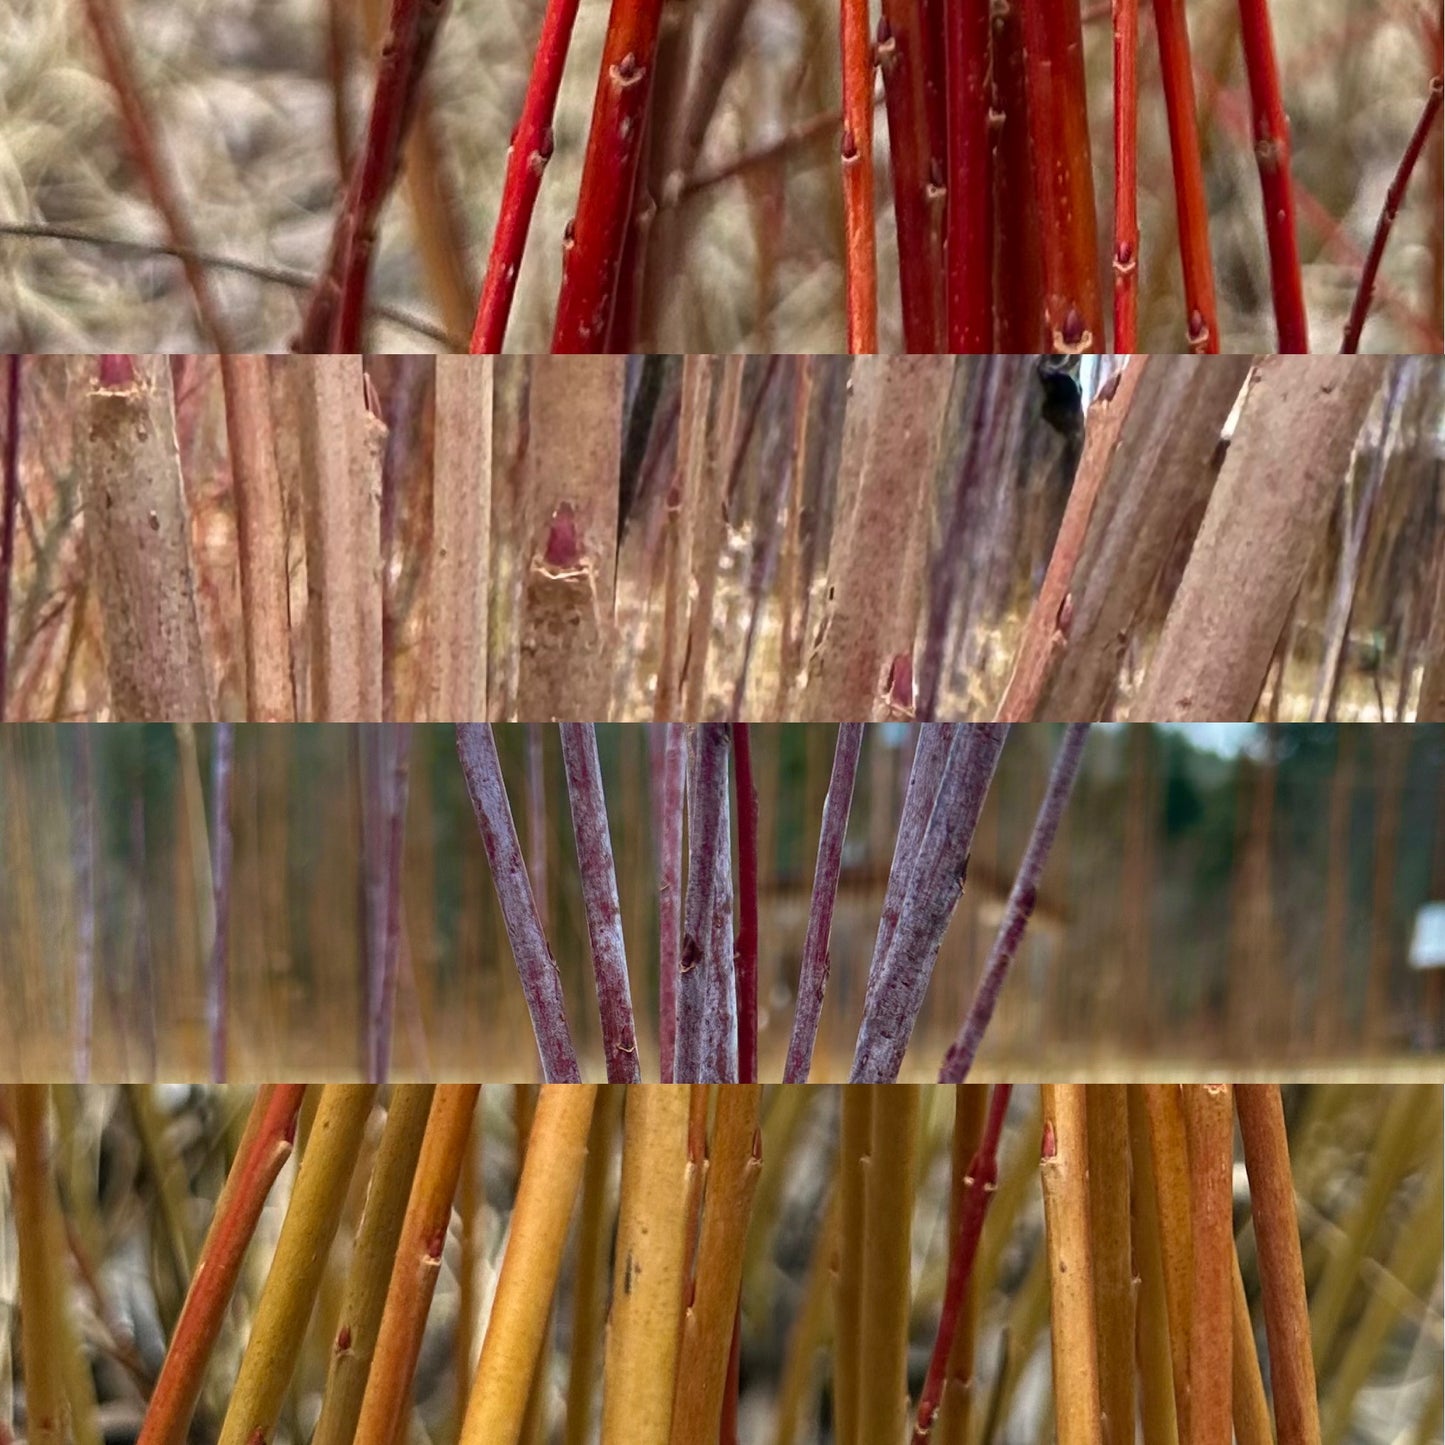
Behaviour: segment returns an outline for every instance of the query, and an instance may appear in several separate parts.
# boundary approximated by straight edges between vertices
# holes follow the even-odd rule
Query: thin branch
[[[15,527],[19,497],[20,399],[23,356],[13,353],[8,359],[6,425],[3,471],[3,495],[0,499],[0,724],[5,720],[8,670],[8,616],[14,553]]]
[[[208,1021],[211,1045],[211,1074],[213,1082],[223,1082],[227,1074],[227,1008],[229,973],[229,937],[233,843],[232,825],[232,765],[234,753],[234,724],[222,723],[214,730],[212,764],[212,811],[210,831],[214,929],[209,967]]]

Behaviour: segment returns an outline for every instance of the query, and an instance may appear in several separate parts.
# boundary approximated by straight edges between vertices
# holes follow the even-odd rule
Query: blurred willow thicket
[[[649,282],[635,340],[640,350],[838,351],[845,349],[838,6],[817,0],[717,0],[667,8],[654,122],[666,139],[644,163],[644,182],[660,208],[647,245]],[[283,350],[297,329],[309,280],[318,273],[365,122],[384,7],[314,0],[259,4],[144,1],[119,7],[136,44],[135,88],[148,105],[187,228],[203,251],[272,269],[268,279],[207,266],[205,275],[236,350]],[[6,222],[64,228],[79,235],[0,239],[9,286],[0,331],[6,350],[194,350],[214,344],[197,322],[182,268],[173,260],[102,243],[168,241],[78,5],[19,0],[0,62],[0,213]],[[1274,0],[1270,7],[1290,132],[1304,293],[1316,349],[1335,348],[1392,175],[1440,64],[1440,19],[1428,0]],[[539,0],[453,5],[435,46],[405,175],[383,215],[372,296],[417,318],[374,317],[370,345],[380,351],[466,343],[502,193],[503,172],[544,9]],[[1188,7],[1204,186],[1225,349],[1262,352],[1276,345],[1266,238],[1235,0],[1199,0]],[[566,223],[573,217],[609,6],[595,0],[581,5],[553,128],[554,146],[520,275],[508,345],[531,353],[548,349]],[[1185,331],[1170,150],[1152,11],[1143,6],[1139,51],[1139,350],[1183,350]],[[1441,333],[1441,134],[1438,125],[1408,189],[1383,266],[1366,346],[1379,351],[1438,351]],[[1109,5],[1081,4],[1099,256],[1111,255],[1111,30]],[[874,121],[882,347],[902,345],[888,123],[881,102]]]
[[[1445,896],[1445,839],[1440,832],[1445,740],[1428,726],[1129,726],[1095,728],[1028,935],[979,1059],[988,1076],[1205,1067],[1396,1067],[1445,1041],[1445,972],[1408,965],[1416,910]],[[0,733],[0,980],[7,1002],[0,1024],[5,1073],[22,1077],[187,1077],[207,1073],[207,1002],[212,963],[211,847],[213,729],[155,725],[11,727]],[[356,1076],[368,1066],[363,727],[238,726],[232,771],[228,1078]],[[402,861],[403,926],[392,1057],[396,1075],[536,1078],[531,1029],[450,728],[418,726],[413,733]],[[820,725],[752,725],[760,868],[759,1078],[777,1078],[789,1034],[836,728]],[[1014,727],[981,820],[964,890],[905,1064],[905,1076],[931,1079],[971,1000],[1044,788],[1058,729],[1043,724]],[[847,1075],[917,729],[881,723],[866,728],[832,929],[831,964],[813,1078]],[[568,796],[556,729],[520,724],[496,729],[512,805],[586,1073],[599,1077],[602,1047]],[[597,729],[644,1077],[657,1077],[659,891],[652,790],[657,729],[625,724]]]
[[[153,1439],[315,1441],[547,1442],[664,1445],[724,1438],[742,1445],[853,1445],[911,1436],[959,1445],[1012,1445],[1068,1437],[1165,1445],[1188,1439],[1186,1419],[1252,1445],[1306,1437],[1330,1445],[1431,1445],[1441,1439],[1441,1095],[1438,1086],[1237,1086],[1100,1086],[912,1088],[544,1087],[409,1086],[245,1089],[13,1087],[0,1095],[0,1436],[36,1440],[54,1410],[78,1445]]]

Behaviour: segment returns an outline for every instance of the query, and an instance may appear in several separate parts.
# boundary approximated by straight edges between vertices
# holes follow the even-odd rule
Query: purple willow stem
[[[227,1024],[229,969],[229,930],[233,845],[232,822],[232,779],[234,752],[234,724],[221,723],[214,729],[212,761],[211,838],[214,929],[209,965],[208,1022],[209,1027],[212,1082],[225,1082],[227,1074]]]
[[[77,1083],[86,1083],[90,1080],[94,983],[95,902],[94,873],[94,805],[92,775],[92,737],[89,724],[77,728],[72,820],[72,858],[78,902],[75,967],[76,971],[76,1006],[73,1047]]]
[[[753,777],[750,725],[734,721],[731,725],[738,824],[738,877],[740,898],[735,967],[737,987],[738,1080],[745,1083],[757,1083],[758,1018],[759,902],[759,855],[757,795]]]
[[[641,1082],[641,1077],[617,884],[595,728],[592,724],[562,723],[559,727],[595,978],[608,1082]]]
[[[19,492],[20,387],[23,357],[13,353],[8,359],[6,429],[3,475],[3,495],[0,499],[0,723],[5,719],[7,694],[8,624],[10,587],[13,564],[15,529]]]
[[[730,842],[730,800],[725,787],[721,806],[720,845],[716,853],[709,954],[705,963],[704,987],[703,1082],[737,1083],[739,1079],[739,1016],[733,910],[733,883]]]
[[[547,943],[523,859],[490,723],[456,725],[457,745],[468,789],[497,892],[500,907],[530,1013],[546,1082],[581,1082],[581,1074],[569,1030],[557,966]]]
[[[959,725],[926,723],[920,727],[902,809],[893,858],[867,983],[865,1013],[871,1011],[908,885],[939,790],[952,741]]]
[[[367,1080],[379,1082],[383,1048],[379,1037],[387,1025],[384,1016],[384,962],[386,919],[386,820],[390,812],[387,803],[386,730],[383,724],[362,724],[358,731],[358,763],[360,786],[362,845],[361,875],[364,954],[364,1065]]]
[[[847,723],[839,725],[833,767],[824,806],[808,925],[802,955],[797,1000],[784,1077],[786,1083],[802,1083],[808,1080],[830,965],[829,942],[843,851],[863,736],[863,724]]]
[[[525,728],[527,841],[526,861],[544,932],[551,924],[551,897],[549,883],[544,776],[544,741],[540,724],[530,723]]]
[[[724,965],[714,954],[715,895],[718,882],[718,856],[726,840],[723,830],[728,782],[728,728],[726,724],[699,724],[689,730],[688,799],[689,860],[677,978],[674,1071],[677,1082],[715,1082],[703,1077],[704,1066],[716,1056],[705,1037],[718,1021],[709,1017],[708,975]]]
[[[1035,905],[1039,883],[1077,776],[1091,724],[1069,724],[1056,758],[1034,827],[1013,885],[1000,928],[972,1004],[953,1044],[949,1047],[938,1076],[941,1083],[960,1083],[965,1080],[994,1012],[1005,978],[1018,950]]]
[[[942,938],[962,892],[973,837],[1008,731],[1008,724],[962,725],[952,744],[937,799],[913,868],[872,1003],[866,1010],[857,1043],[850,1082],[892,1083],[896,1080],[934,969]]]
[[[384,1083],[389,1075],[393,1024],[398,986],[402,940],[402,885],[404,870],[404,831],[408,797],[411,733],[410,724],[382,724],[384,738],[390,745],[382,748],[382,766],[391,765],[384,793],[385,847],[384,921],[379,994],[380,1017],[374,1035],[376,1052],[373,1078]]]
[[[653,726],[652,738],[652,787],[659,876],[659,1018],[660,1080],[665,1083],[673,1083],[676,1021],[676,995],[679,961],[682,895],[682,846],[686,766],[686,737],[684,724],[672,723]]]

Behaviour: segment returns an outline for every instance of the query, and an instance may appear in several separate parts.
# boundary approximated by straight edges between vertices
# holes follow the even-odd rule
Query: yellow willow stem
[[[911,1229],[919,1150],[920,1086],[905,1084],[864,1085],[872,1094],[871,1143],[865,1177],[865,1218],[859,1354],[858,1443],[903,1440],[908,1416],[907,1363],[908,1331],[911,1303]]]
[[[1274,1445],[1273,1428],[1254,1336],[1252,1321],[1236,1248],[1232,1266],[1232,1367],[1231,1371],[1233,1425],[1237,1445]]]
[[[800,1303],[789,1334],[782,1374],[778,1388],[774,1445],[795,1445],[804,1399],[812,1382],[816,1358],[825,1343],[829,1312],[829,1290],[838,1243],[838,1190],[831,1190],[825,1221],[815,1240]]]
[[[1178,1445],[1179,1433],[1176,1411],[1164,1261],[1160,1237],[1158,1197],[1146,1101],[1141,1086],[1127,1086],[1129,1135],[1132,1170],[1131,1215],[1134,1262],[1140,1282],[1138,1300],[1136,1338],[1136,1358],[1139,1374],[1139,1411],[1145,1439],[1153,1445]]]
[[[868,1162],[871,1151],[874,1090],[866,1086],[848,1086],[841,1090],[841,1123],[838,1167],[839,1233],[835,1289],[834,1358],[834,1421],[838,1445],[859,1445],[858,1415],[861,1386],[861,1331],[863,1288],[863,1270]]]
[[[350,1265],[320,1414],[311,1445],[350,1445],[356,1429],[406,1208],[433,1098],[434,1086],[413,1084],[395,1086],[368,1187]]]
[[[1101,1407],[1109,1439],[1125,1441],[1132,1432],[1135,1415],[1135,1278],[1131,1246],[1130,1155],[1127,1091],[1124,1085],[1090,1085],[1086,1091],[1089,1174],[1089,1206],[1098,1342]]]
[[[481,1088],[477,1085],[438,1085],[435,1090],[390,1278],[371,1368],[367,1379],[353,1445],[393,1445],[401,1437],[411,1409],[411,1385],[446,1240],[457,1185]]]
[[[267,1278],[251,1324],[249,1339],[219,1438],[219,1445],[250,1445],[271,1437],[303,1343],[377,1090],[371,1085],[328,1085],[323,1090]]]
[[[1189,1325],[1192,1317],[1193,1259],[1188,1147],[1180,1088],[1176,1085],[1143,1085],[1142,1092],[1147,1111],[1149,1140],[1154,1178],[1177,1425],[1181,1441],[1191,1442]]]
[[[1235,1251],[1233,1227],[1233,1102],[1229,1085],[1184,1085],[1183,1091],[1189,1161],[1193,1258],[1190,1331],[1191,1445],[1232,1445],[1232,1354],[1220,1347],[1222,1339],[1232,1334],[1232,1274]]]
[[[465,1144],[456,1202],[459,1224],[458,1320],[453,1350],[454,1392],[453,1432],[459,1432],[464,1418],[475,1361],[474,1336],[478,1312],[478,1227],[484,1134],[480,1121],[475,1118]]]
[[[685,1257],[690,1090],[688,1085],[654,1085],[629,1090],[624,1119],[622,1174],[611,1308],[605,1346],[601,1445],[666,1445],[670,1428],[686,1262]]]
[[[596,1085],[544,1085],[533,1116],[504,1258],[458,1445],[513,1445],[521,1437],[533,1382],[546,1333],[571,1218],[580,1189],[598,1089]]]
[[[671,1433],[672,1445],[713,1445],[718,1439],[733,1329],[739,1298],[744,1251],[755,1191],[762,1166],[759,1124],[762,1086],[743,1084],[719,1089],[692,1299],[684,1319]]]
[[[1058,1445],[1103,1445],[1098,1369],[1093,1277],[1088,1218],[1088,1141],[1084,1085],[1044,1085],[1043,1090],[1044,1126],[1040,1169],[1050,1278],[1053,1381]]]
[[[608,1197],[614,1141],[625,1092],[622,1085],[605,1085],[594,1109],[583,1181],[581,1214],[578,1231],[576,1276],[573,1291],[573,1321],[563,1445],[586,1445],[590,1442],[593,1399],[604,1308],[607,1259],[610,1240],[608,1225]]]

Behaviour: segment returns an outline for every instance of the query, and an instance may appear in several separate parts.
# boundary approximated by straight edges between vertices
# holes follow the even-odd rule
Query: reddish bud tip
[[[890,707],[909,712],[912,708],[914,695],[912,658],[908,653],[895,656],[890,666],[887,683],[887,696]]]
[[[1054,1126],[1052,1120],[1046,1120],[1044,1124],[1041,1151],[1041,1158],[1050,1159],[1056,1157],[1057,1151],[1057,1144]]]
[[[1076,346],[1080,344],[1085,333],[1083,318],[1077,307],[1071,305],[1064,321],[1062,333],[1065,344],[1071,346]]]
[[[842,133],[841,154],[844,163],[849,163],[856,160],[858,156],[858,151],[855,134],[850,126],[845,126]]]
[[[123,387],[132,385],[135,380],[135,357],[127,354],[102,354],[99,359],[98,368],[99,382],[103,387]]]
[[[1201,350],[1206,346],[1210,338],[1210,332],[1201,312],[1196,308],[1191,311],[1188,321],[1188,328],[1187,339],[1192,350]]]
[[[446,1234],[445,1225],[433,1231],[426,1241],[426,1257],[428,1261],[440,1261],[444,1249]]]
[[[352,1334],[349,1325],[343,1324],[338,1332],[335,1343],[335,1350],[339,1353],[344,1353],[350,1350],[352,1342]]]
[[[547,566],[556,569],[576,568],[582,561],[583,552],[574,509],[570,502],[562,501],[553,512],[544,551],[544,561]]]

